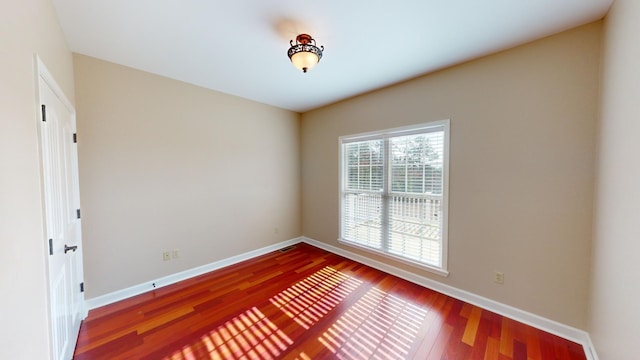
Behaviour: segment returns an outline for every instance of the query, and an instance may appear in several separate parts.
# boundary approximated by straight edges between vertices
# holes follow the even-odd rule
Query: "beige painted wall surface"
[[[48,339],[48,310],[46,302],[45,244],[40,193],[39,155],[37,133],[36,78],[34,68],[34,54],[38,53],[71,102],[74,97],[72,56],[67,47],[53,7],[49,0],[23,0],[19,1],[3,1],[0,5],[0,127],[0,250],[0,287],[2,291],[0,298],[0,359],[48,359],[50,355]]]
[[[84,56],[74,55],[77,98],[77,112],[83,221],[85,277],[87,298],[91,298],[300,236],[301,232],[300,203],[299,115],[294,113]],[[180,258],[163,262],[162,252],[180,250]]]
[[[589,331],[601,360],[638,358],[637,341],[640,337],[640,313],[637,308],[640,297],[640,229],[638,225],[640,218],[640,129],[640,69],[637,62],[640,57],[640,44],[637,37],[640,32],[640,3],[636,0],[616,0],[605,21],[603,58],[602,111],[598,140],[599,154],[597,181],[592,281]]]
[[[446,278],[391,261],[396,266],[476,294],[579,328],[585,328],[591,234],[592,202],[601,23],[598,22],[526,45],[392,87],[307,113],[302,116],[303,230],[305,236],[367,256],[376,257],[338,244],[338,136],[444,119],[451,119],[449,245],[449,264],[450,276]],[[502,287],[492,282],[494,269],[505,273],[505,283]]]

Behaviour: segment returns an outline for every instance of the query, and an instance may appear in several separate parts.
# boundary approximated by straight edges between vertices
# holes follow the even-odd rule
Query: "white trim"
[[[441,264],[440,269],[448,274],[448,251],[449,245],[448,240],[449,198],[449,179],[450,157],[450,150],[451,128],[449,118],[441,121],[442,125],[446,129],[444,130],[443,167],[443,179],[442,190],[443,194],[442,205],[441,243]]]
[[[449,205],[449,178],[450,144],[451,132],[450,119],[444,119],[425,123],[349,135],[338,136],[339,148],[339,182],[340,190],[338,194],[339,198],[339,242],[348,246],[352,246],[370,251],[416,266],[444,277],[448,277],[448,227]],[[401,136],[443,131],[443,159],[442,182],[442,198],[441,202],[442,208],[440,228],[440,264],[437,266],[410,259],[390,252],[387,236],[383,236],[382,244],[379,249],[347,240],[343,237],[344,227],[344,197],[346,192],[345,177],[345,168],[346,164],[344,148],[346,144],[363,141],[384,140],[384,163],[383,167],[385,180],[381,191],[361,191],[365,193],[382,194],[383,199],[382,208],[387,209],[386,198],[393,193],[389,188],[391,181],[389,139]],[[386,232],[389,220],[387,210],[383,210],[381,232]]]
[[[417,124],[399,127],[381,130],[377,130],[356,134],[339,136],[339,140],[340,144],[352,142],[363,141],[372,139],[392,137],[408,135],[425,132],[433,131],[440,127],[449,127],[450,119],[443,119],[420,124]]]
[[[582,343],[583,347],[584,347],[586,356],[588,360],[599,360],[595,347],[588,333],[587,334],[587,338],[585,343]]]
[[[86,300],[86,305],[89,310],[103,306],[141,294],[162,287],[173,284],[194,277],[259,256],[278,250],[284,247],[296,244],[302,242],[302,238],[295,238],[274,244],[217,261],[160,278],[110,293]]]
[[[87,300],[86,305],[88,309],[93,309],[135,296],[150,291],[155,288],[162,287],[259,256],[275,251],[284,247],[303,242],[396,276],[411,282],[510,318],[580,344],[582,344],[587,360],[599,360],[594,346],[588,333],[584,331],[557,322],[516,308],[418,275],[407,271],[310,238],[302,236],[228,258],[151,281]]]
[[[395,261],[401,262],[441,276],[448,278],[449,272],[436,267],[433,267],[427,264],[415,261],[411,261],[410,259],[399,256],[394,255],[394,254],[382,251],[366,246],[353,242],[339,238],[337,241],[342,244],[359,249],[363,251],[369,252],[377,255],[383,257],[389,258]]]
[[[41,77],[53,91],[67,109],[72,113],[75,119],[76,113],[75,108],[66,96],[66,95],[62,89],[55,80],[55,79],[38,55],[34,53],[34,57],[38,76],[38,81]],[[38,93],[37,100],[37,107],[40,108],[40,99]]]
[[[513,319],[582,345],[588,360],[598,360],[595,349],[587,332],[531,313],[460,289],[436,281],[369,258],[307,237],[302,236],[302,241],[314,246],[364,264],[411,282],[488,310],[509,318]]]

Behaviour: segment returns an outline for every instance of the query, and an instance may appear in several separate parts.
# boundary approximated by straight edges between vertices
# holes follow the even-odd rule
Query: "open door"
[[[74,109],[39,59],[37,60],[39,107],[40,112],[39,127],[40,152],[45,221],[46,245],[48,267],[51,349],[54,360],[67,360],[72,358],[82,319],[86,316],[83,291],[81,220],[79,192],[75,113]]]

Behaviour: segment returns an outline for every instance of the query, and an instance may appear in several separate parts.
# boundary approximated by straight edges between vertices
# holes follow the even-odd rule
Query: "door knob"
[[[76,251],[78,246],[77,245],[71,246],[69,246],[65,244],[64,249],[64,251],[65,255],[68,251],[72,251],[74,252]]]

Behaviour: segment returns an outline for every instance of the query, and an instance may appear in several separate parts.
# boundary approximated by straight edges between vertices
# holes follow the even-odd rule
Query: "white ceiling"
[[[614,0],[363,0],[355,1],[333,0],[235,0],[53,0],[70,47],[72,51],[230,94],[295,111],[302,112],[536,39],[602,18]],[[304,74],[293,67],[286,54],[290,42],[299,33],[309,33],[325,48],[324,57],[314,69]]]

